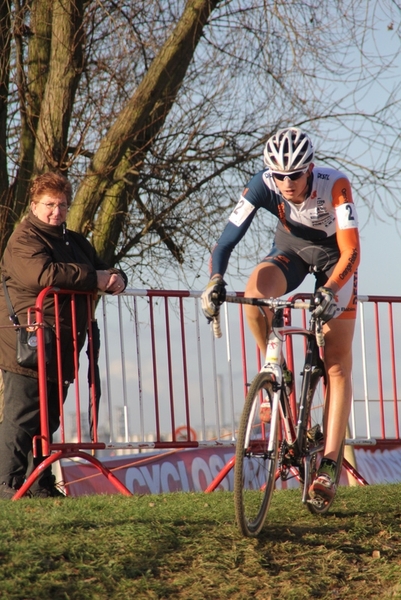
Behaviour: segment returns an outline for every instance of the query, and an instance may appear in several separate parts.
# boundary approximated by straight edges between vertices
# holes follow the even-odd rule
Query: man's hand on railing
[[[110,270],[97,270],[97,286],[100,291],[109,293],[114,295],[122,292],[125,288],[125,282],[121,274],[108,271]]]

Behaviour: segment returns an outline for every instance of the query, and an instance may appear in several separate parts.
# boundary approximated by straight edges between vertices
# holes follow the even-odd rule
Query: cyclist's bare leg
[[[326,396],[325,425],[325,447],[324,456],[333,460],[337,459],[346,430],[352,399],[352,382],[351,378],[352,362],[352,343],[355,325],[355,319],[332,319],[324,326],[325,336],[325,346],[324,350],[326,371],[328,376],[328,384]]]
[[[274,297],[279,297],[286,293],[287,285],[287,281],[281,269],[274,264],[265,262],[258,265],[251,274],[245,289],[245,297],[267,298]],[[265,355],[267,335],[266,322],[270,328],[272,318],[272,314],[270,310],[266,309],[267,322],[263,317],[258,307],[245,305],[245,312],[248,326],[264,358]]]

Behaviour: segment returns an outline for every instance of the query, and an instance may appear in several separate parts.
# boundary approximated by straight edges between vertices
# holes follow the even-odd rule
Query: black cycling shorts
[[[301,285],[307,274],[312,273],[316,278],[315,289],[325,285],[339,259],[340,253],[334,236],[323,243],[309,241],[290,235],[277,232],[274,244],[269,254],[261,261],[277,265],[285,276],[287,283],[286,293],[290,293]],[[357,276],[356,272],[336,294],[338,310],[334,318],[356,318]]]

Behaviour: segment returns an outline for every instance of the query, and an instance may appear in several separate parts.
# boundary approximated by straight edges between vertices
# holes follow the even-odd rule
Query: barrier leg
[[[347,471],[359,484],[365,486],[370,484],[363,478],[363,477],[349,462],[346,458],[343,458],[343,466]]]
[[[107,468],[95,457],[83,451],[75,450],[77,451],[60,451],[55,453],[44,459],[28,478],[20,489],[16,493],[11,500],[17,500],[23,497],[40,475],[42,471],[55,462],[63,458],[81,458],[88,461],[100,471],[120,493],[127,496],[131,496],[133,495],[123,483]]]

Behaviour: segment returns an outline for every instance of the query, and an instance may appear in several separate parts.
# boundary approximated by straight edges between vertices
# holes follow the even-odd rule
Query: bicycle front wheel
[[[252,382],[248,392],[242,414],[237,438],[234,479],[234,498],[236,519],[240,530],[245,536],[254,537],[258,535],[262,528],[268,511],[275,485],[278,451],[278,427],[273,428],[271,422],[261,422],[260,417],[260,406],[261,402],[268,399],[272,407],[273,393],[271,375],[267,373],[259,373]]]

